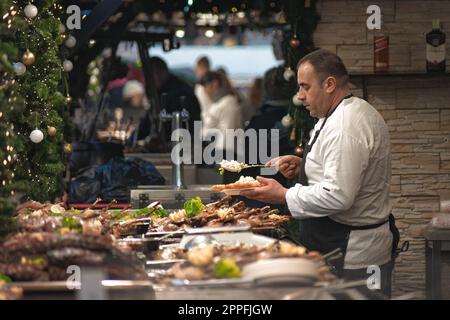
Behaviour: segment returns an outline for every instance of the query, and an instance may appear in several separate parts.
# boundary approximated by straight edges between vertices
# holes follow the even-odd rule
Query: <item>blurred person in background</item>
[[[201,56],[197,61],[194,71],[197,80],[197,84],[195,86],[195,94],[199,102],[201,111],[201,119],[203,122],[212,103],[211,99],[206,93],[203,86],[198,83],[205,74],[210,71],[210,62],[207,56]]]
[[[263,129],[269,130],[274,129],[280,129],[279,149],[280,155],[288,154],[292,152],[292,146],[290,143],[288,135],[282,133],[283,127],[281,124],[281,119],[287,114],[291,99],[296,90],[296,84],[294,78],[290,81],[286,81],[283,76],[284,71],[284,67],[275,67],[270,69],[264,74],[263,83],[263,102],[256,115],[252,117],[245,130],[252,129],[257,131]],[[249,147],[247,142],[246,149],[246,160],[249,161],[250,156],[248,153]],[[268,149],[270,151],[270,134],[267,141]],[[261,163],[259,158],[256,163]]]
[[[257,113],[262,104],[263,98],[263,79],[259,77],[254,79],[252,83],[247,92],[246,103],[242,106],[243,110],[243,121],[246,127],[247,126],[252,117]]]
[[[244,100],[239,92],[233,85],[225,69],[223,68],[219,68],[215,71],[223,78],[223,82],[226,90],[236,97],[239,104],[240,105],[242,104]]]
[[[216,129],[220,130],[222,134],[221,138],[217,139],[216,144],[216,150],[226,150],[225,137],[225,129],[237,129],[242,128],[242,118],[241,109],[238,100],[231,90],[224,77],[218,72],[210,72],[212,71],[206,73],[200,81],[200,83],[212,101],[211,106],[203,124],[203,137],[205,137]]]
[[[164,107],[169,114],[175,111],[182,111],[183,107],[189,112],[189,130],[193,135],[194,125],[194,121],[200,120],[200,108],[199,103],[195,95],[193,88],[170,72],[168,67],[165,61],[158,57],[151,57],[150,62],[153,72],[152,78],[154,81],[160,103],[161,111]],[[138,139],[142,139],[150,135],[151,127],[150,114],[148,112],[145,118],[141,122],[139,126],[139,132]],[[171,128],[170,123],[165,126],[165,135],[169,142],[170,141],[171,135]],[[180,97],[185,97],[184,107],[182,105]],[[161,98],[164,92],[166,98],[163,102]]]
[[[124,140],[128,139],[133,134],[149,108],[148,102],[145,96],[145,92],[143,84],[136,80],[131,80],[126,82],[122,89],[122,102],[120,106],[116,106],[113,108],[105,108],[102,117],[104,122],[97,132],[99,139],[104,140],[112,140],[110,139]]]

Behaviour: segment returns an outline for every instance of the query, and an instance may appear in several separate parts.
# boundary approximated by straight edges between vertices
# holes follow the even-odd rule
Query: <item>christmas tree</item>
[[[64,14],[63,8],[56,2],[51,0],[33,1],[20,1],[0,0],[0,163],[0,213],[5,215],[11,213],[11,199],[16,198],[23,200],[31,199],[41,201],[52,200],[63,192],[64,155],[63,151],[64,133],[68,130],[64,120],[67,116],[67,72],[63,69],[64,53],[65,29],[60,19]]]
[[[287,0],[283,2],[283,17],[292,27],[284,33],[284,41],[285,71],[284,78],[288,81],[292,78],[297,78],[295,73],[299,60],[307,54],[314,50],[313,35],[320,18],[316,10],[316,0]],[[303,150],[310,136],[310,132],[313,128],[316,120],[310,116],[308,110],[302,105],[297,96],[297,92],[292,92],[292,99],[287,116],[283,118],[282,125],[291,130],[290,139],[295,146],[294,153],[299,156],[303,156]]]

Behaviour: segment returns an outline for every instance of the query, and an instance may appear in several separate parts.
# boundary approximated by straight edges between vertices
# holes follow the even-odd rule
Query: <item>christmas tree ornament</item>
[[[296,140],[296,127],[294,126],[291,132],[290,136],[290,140],[295,142]]]
[[[47,131],[48,135],[52,137],[56,135],[57,131],[57,129],[56,128],[52,126],[48,126]]]
[[[26,70],[26,66],[21,62],[17,62],[13,64],[13,68],[15,73],[17,76],[21,76],[25,74]]]
[[[102,56],[106,59],[110,58],[112,55],[112,49],[110,48],[105,48],[102,53]]]
[[[300,145],[298,145],[294,150],[294,154],[299,157],[303,157],[304,152],[304,148]]]
[[[288,114],[284,116],[281,121],[282,125],[287,128],[293,125],[294,122],[292,117]]]
[[[66,26],[65,28],[64,24],[61,23],[59,26],[59,28],[58,28],[60,33],[62,34],[66,32]]]
[[[94,86],[98,84],[98,78],[96,76],[92,75],[91,77],[90,75],[89,83],[90,85],[94,85]]]
[[[64,153],[66,154],[70,154],[74,151],[73,150],[72,144],[68,143],[67,143],[65,144],[64,145]]]
[[[296,47],[297,49],[300,45],[300,41],[295,34],[292,39],[290,41],[290,46],[295,49]]]
[[[25,53],[23,54],[22,61],[26,66],[29,66],[34,64],[36,59],[35,60],[35,55],[30,51],[27,49]]]
[[[32,142],[38,144],[36,143],[40,143],[44,138],[43,132],[37,128],[31,132],[29,137]]]
[[[284,79],[287,81],[289,81],[293,76],[294,78],[295,74],[293,70],[289,67],[287,67],[284,72],[283,75]]]
[[[31,19],[36,17],[38,13],[38,11],[37,7],[30,3],[24,8],[24,13],[27,18]]]
[[[66,102],[67,104],[71,104],[72,100],[72,97],[69,96],[71,95],[67,95],[66,98]]]
[[[302,106],[303,104],[303,103],[299,98],[298,94],[297,93],[293,96],[292,101],[295,106]]]
[[[66,47],[70,48],[74,48],[75,47],[77,42],[75,37],[71,35],[66,39],[65,43]]]
[[[69,60],[65,60],[63,63],[63,68],[65,72],[71,72],[73,68],[73,63]]]

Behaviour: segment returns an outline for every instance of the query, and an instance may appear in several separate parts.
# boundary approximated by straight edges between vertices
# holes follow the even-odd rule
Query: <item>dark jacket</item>
[[[185,108],[190,113],[189,126],[189,130],[193,136],[194,121],[200,121],[200,108],[199,103],[195,95],[193,88],[183,81],[171,74],[170,77],[163,87],[158,90],[159,99],[161,102],[161,95],[166,92],[167,96],[167,99],[165,107],[167,112],[170,113],[183,110],[180,104],[180,97],[184,96],[186,97]],[[141,123],[139,127],[139,135],[138,139],[142,139],[149,135],[151,130],[151,124],[149,114],[148,114]],[[166,137],[170,142],[171,130],[171,124],[169,122],[164,126]],[[147,112],[150,113],[151,109]],[[161,106],[162,109],[165,106]]]

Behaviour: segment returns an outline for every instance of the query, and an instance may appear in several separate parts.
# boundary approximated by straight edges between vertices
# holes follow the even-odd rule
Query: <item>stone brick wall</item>
[[[394,296],[417,290],[424,298],[425,277],[424,240],[421,233],[422,228],[428,223],[432,214],[440,211],[440,196],[450,192],[450,76],[426,77],[368,78],[368,101],[378,109],[385,119],[390,129],[393,156],[391,196],[393,211],[401,231],[401,241],[410,240],[410,251],[402,254],[397,261],[394,277]],[[371,72],[373,67],[373,31],[366,29],[366,10],[369,5],[376,4],[380,6],[383,15],[382,32],[390,36],[390,71],[425,71],[425,34],[431,30],[431,19],[440,19],[442,28],[447,36],[447,70],[450,70],[450,1],[421,1],[407,0],[385,1],[362,1],[320,0],[318,8],[322,18],[314,35],[315,45],[335,52],[342,58],[351,72]],[[355,77],[352,81],[352,91],[362,97],[361,82]]]

